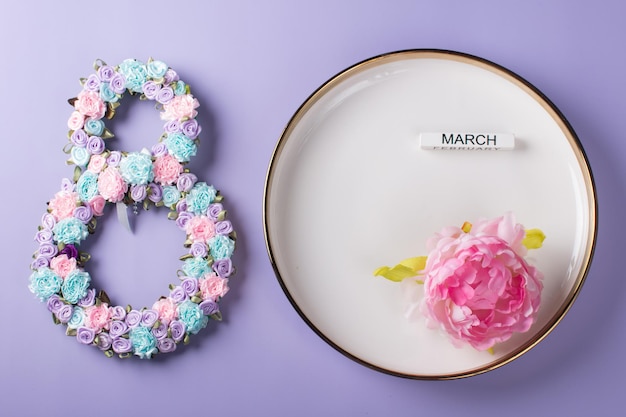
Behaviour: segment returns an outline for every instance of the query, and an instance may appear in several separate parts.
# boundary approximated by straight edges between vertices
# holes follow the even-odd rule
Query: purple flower
[[[191,297],[192,296],[198,291],[198,283],[197,279],[193,278],[185,278],[181,283],[181,287],[187,296]]]
[[[151,152],[154,157],[158,157],[166,155],[168,151],[166,146],[164,142],[160,142],[152,146]]]
[[[207,256],[208,252],[208,250],[206,244],[198,241],[199,242],[194,242],[191,244],[189,252],[192,256],[197,257],[201,257],[203,258]]]
[[[87,143],[89,137],[85,132],[83,129],[77,129],[71,134],[70,139],[71,143],[78,147],[85,147]]]
[[[37,256],[31,263],[31,269],[36,270],[37,270],[44,267],[48,267],[50,263],[50,260],[42,256]]]
[[[76,337],[80,344],[91,344],[94,340],[95,337],[95,333],[92,329],[85,327],[80,326],[77,330],[77,332]]]
[[[233,271],[232,264],[230,258],[221,259],[217,260],[213,263],[213,269],[220,277],[225,278],[231,275]]]
[[[169,84],[173,82],[178,80],[179,78],[178,74],[173,70],[174,69],[169,68],[164,76],[165,82],[167,84]]]
[[[148,186],[149,190],[148,195],[149,200],[155,203],[156,203],[162,200],[163,195],[162,188],[157,184],[153,183],[149,183]]]
[[[220,215],[224,210],[222,204],[220,203],[212,203],[208,208],[208,216],[211,220],[216,221],[217,221]]]
[[[100,80],[96,74],[90,74],[85,81],[84,86],[83,86],[85,90],[92,91],[98,91],[100,87]]]
[[[112,151],[109,155],[106,160],[106,162],[108,165],[113,167],[118,166],[122,158],[122,156],[121,152],[117,151]]]
[[[67,304],[63,304],[60,309],[56,312],[56,315],[58,319],[61,323],[67,323],[71,318],[73,314],[73,308],[71,305]]]
[[[168,133],[175,133],[180,132],[181,128],[178,119],[174,119],[169,121],[165,123],[164,128],[165,132]],[[161,142],[160,144],[161,144],[166,148],[165,144]]]
[[[162,339],[166,337],[167,336],[168,326],[164,323],[161,323],[156,327],[151,330],[156,339]]]
[[[191,119],[182,123],[181,128],[182,131],[184,135],[191,139],[195,139],[199,134],[202,130],[201,127],[195,119]]]
[[[73,258],[77,259],[78,257],[78,251],[75,246],[76,245],[70,244],[68,244],[64,246],[64,248],[58,253],[67,255],[68,258]]]
[[[115,307],[111,307],[111,319],[114,320],[124,320],[126,316],[126,312],[124,308],[120,306],[113,306]]]
[[[39,256],[43,257],[47,259],[50,259],[57,255],[58,251],[58,247],[55,245],[49,242],[43,242],[45,243],[41,243],[38,250]]]
[[[114,352],[118,354],[127,353],[131,351],[132,351],[132,345],[130,340],[125,338],[119,337],[121,338],[115,338],[112,342],[112,348]]]
[[[152,327],[156,322],[158,318],[158,312],[154,310],[150,309],[147,309],[142,312],[142,315],[141,324],[146,327]]]
[[[87,290],[87,294],[84,297],[79,300],[77,304],[82,307],[87,307],[91,306],[95,304],[96,292],[95,288],[91,288]]]
[[[102,65],[102,66],[98,68],[98,76],[101,81],[105,82],[109,82],[111,79],[115,74],[115,73],[114,69],[110,66],[106,65]]]
[[[135,327],[140,324],[142,318],[142,314],[139,311],[135,310],[131,310],[131,311],[127,313],[125,320],[126,324],[130,327]]]
[[[42,217],[41,222],[45,230],[52,230],[56,224],[56,221],[54,217],[51,213],[46,212]]]
[[[61,190],[63,191],[72,192],[75,190],[76,184],[71,180],[67,178],[63,178],[61,182]]]
[[[205,300],[200,303],[199,307],[203,313],[205,315],[209,316],[218,312],[219,312],[219,305],[215,301],[208,299],[210,300]]]
[[[43,230],[38,231],[35,236],[35,241],[41,244],[42,243],[51,242],[52,240],[53,234],[51,230],[45,229],[41,229]]]
[[[86,144],[88,151],[92,154],[97,155],[102,154],[105,149],[105,145],[104,141],[101,137],[97,136],[92,136],[88,138],[87,145]]]
[[[174,93],[171,87],[166,86],[159,90],[157,94],[156,95],[156,99],[159,103],[166,104],[170,102],[174,96]]]
[[[123,94],[125,90],[126,85],[126,81],[124,76],[121,74],[116,72],[111,78],[109,82],[109,86],[112,91],[117,94]]]
[[[186,199],[181,199],[176,205],[176,211],[179,213],[186,212],[187,210],[187,204]]]
[[[109,333],[113,339],[117,338],[127,333],[129,329],[129,327],[124,321],[116,320],[112,320],[109,326]]]
[[[179,176],[179,177],[176,184],[179,191],[184,192],[189,192],[197,181],[197,177],[194,174],[190,173],[184,173]]]
[[[185,326],[183,322],[176,320],[174,320],[170,323],[169,328],[172,337],[174,341],[178,342],[183,339],[184,336],[186,331]]]
[[[175,286],[170,292],[170,298],[176,303],[180,303],[186,300],[187,296],[185,292],[181,286]]]
[[[172,352],[176,350],[176,342],[170,338],[163,338],[158,340],[157,345],[158,350],[163,353],[168,353]]]
[[[59,296],[55,294],[54,294],[50,296],[46,302],[47,308],[50,312],[55,313],[56,313],[62,308],[64,304],[61,300]]]
[[[147,194],[147,187],[144,185],[132,185],[130,188],[131,193],[131,197],[134,201],[139,202],[143,201],[146,198]]]
[[[223,221],[220,221],[216,223],[215,228],[217,234],[222,235],[226,235],[230,234],[233,230],[233,228],[231,222],[227,220]]]
[[[154,100],[162,86],[158,84],[153,81],[148,81],[143,84],[142,89],[143,92],[146,98],[151,99],[149,100]]]
[[[176,224],[180,229],[185,230],[187,222],[193,217],[194,217],[192,213],[186,212],[180,212],[176,220]]]
[[[74,209],[73,216],[80,220],[82,223],[87,224],[91,220],[93,216],[93,212],[89,206],[79,206]]]
[[[98,335],[97,339],[97,343],[96,343],[99,349],[103,351],[108,349],[110,348],[112,344],[112,340],[111,336],[107,333],[106,332],[102,332]]]

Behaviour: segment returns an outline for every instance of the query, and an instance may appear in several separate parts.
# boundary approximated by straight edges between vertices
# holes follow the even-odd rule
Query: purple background
[[[4,271],[0,305],[3,321],[0,348],[0,409],[3,415],[160,415],[196,411],[204,415],[483,415],[609,415],[621,410],[626,379],[626,281],[617,261],[623,260],[626,192],[625,42],[624,3],[616,1],[336,1],[161,1],[55,2],[18,0],[0,18],[2,101],[0,105],[3,157],[0,167],[6,200],[1,209]],[[345,358],[315,335],[297,315],[277,283],[266,254],[262,225],[262,198],[266,171],[273,148],[289,118],[312,91],[336,73],[357,62],[382,53],[411,48],[436,48],[457,50],[486,58],[513,70],[544,92],[563,112],[579,136],[589,158],[596,182],[599,202],[599,231],[594,262],[579,298],[559,326],[535,348],[512,363],[484,375],[446,382],[408,380],[374,371]],[[208,328],[177,353],[152,361],[107,359],[97,349],[81,346],[53,324],[48,312],[27,289],[34,233],[47,201],[59,189],[61,178],[71,175],[72,168],[65,165],[66,121],[72,109],[65,101],[79,92],[78,78],[91,74],[93,61],[98,58],[114,65],[126,58],[148,59],[161,59],[178,71],[201,103],[199,120],[205,126],[199,155],[190,164],[194,173],[223,191],[230,218],[238,230],[237,272],[223,306],[225,321]],[[92,272],[114,301],[139,307],[153,303],[175,279],[184,237],[160,210],[141,214],[135,221],[135,235],[124,231],[112,216],[101,223],[92,243]],[[127,99],[113,126],[119,148],[136,151],[155,142],[162,130],[158,115],[148,102]]]

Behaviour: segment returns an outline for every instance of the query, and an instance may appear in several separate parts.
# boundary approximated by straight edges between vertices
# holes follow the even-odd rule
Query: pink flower
[[[170,185],[175,182],[183,171],[182,164],[172,155],[167,154],[156,158],[153,168],[155,181],[163,185]]]
[[[206,216],[194,216],[188,220],[185,226],[185,231],[189,236],[191,240],[195,242],[200,241],[205,242],[215,236],[215,225],[213,221]]]
[[[108,329],[111,316],[111,311],[106,303],[103,303],[99,305],[93,305],[89,307],[85,308],[85,326],[90,328],[97,332],[101,331],[103,329]]]
[[[62,254],[53,258],[50,262],[50,268],[58,275],[62,278],[65,279],[68,274],[76,269],[76,258],[68,258],[67,254]]]
[[[199,107],[199,103],[197,99],[193,98],[193,96],[189,94],[176,96],[170,101],[163,106],[164,110],[161,114],[161,120],[180,120],[194,118],[197,114],[196,108]]]
[[[514,216],[511,212],[507,212],[504,216],[492,219],[481,219],[473,224],[471,231],[472,234],[477,236],[486,235],[496,236],[508,243],[508,244],[518,255],[523,256],[527,254],[527,249],[522,243],[525,236],[525,229],[522,224],[517,223]]]
[[[96,195],[87,203],[91,209],[94,216],[102,216],[103,214],[106,201],[101,195]]]
[[[78,94],[77,99],[74,103],[76,110],[85,116],[95,119],[101,119],[106,114],[106,104],[100,97],[98,92],[83,90]]]
[[[67,124],[69,129],[74,131],[79,129],[83,127],[84,123],[84,115],[78,111],[74,111],[70,116],[70,117]]]
[[[524,260],[498,233],[511,239],[512,243],[517,244],[518,234],[516,227],[498,227],[509,220],[500,219],[479,224],[478,231],[473,228],[468,234],[457,228],[447,228],[428,242],[432,247],[423,273],[424,297],[421,307],[431,327],[439,327],[446,331],[455,343],[467,342],[476,349],[485,350],[510,338],[514,333],[527,331],[534,322],[539,307],[542,287],[542,274]]]
[[[177,308],[175,302],[171,298],[167,297],[166,298],[162,298],[155,302],[152,307],[152,310],[154,310],[158,313],[158,317],[161,322],[167,325],[173,320],[177,318]]]
[[[100,173],[98,180],[98,191],[103,198],[114,203],[122,200],[124,195],[128,189],[128,185],[124,180],[118,170],[113,167],[108,167]]]
[[[87,170],[96,174],[100,173],[106,164],[106,158],[101,154],[96,154],[91,156],[88,166],[87,165]]]
[[[203,300],[212,300],[216,302],[222,297],[229,291],[228,282],[228,278],[223,278],[214,274],[212,274],[199,279],[199,286]]]
[[[61,220],[72,216],[77,205],[78,199],[78,194],[74,192],[66,191],[58,191],[48,204],[49,209],[51,213],[54,217],[57,222]]]

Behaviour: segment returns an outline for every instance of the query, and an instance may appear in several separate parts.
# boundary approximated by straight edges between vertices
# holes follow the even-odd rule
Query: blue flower
[[[144,64],[134,59],[125,59],[119,66],[118,72],[124,76],[126,83],[126,88],[131,91],[141,93],[143,84],[146,82],[147,76],[147,70]]]
[[[143,359],[148,358],[157,351],[156,344],[157,346],[157,341],[150,329],[142,326],[139,326],[132,329],[129,334],[130,340],[134,354]]]
[[[205,182],[197,182],[186,197],[188,211],[201,215],[206,213],[210,204],[215,200],[217,193],[216,189],[212,186],[207,185]]]
[[[98,191],[98,175],[90,171],[84,171],[79,178],[77,182],[76,190],[81,201],[87,202],[97,195]]]
[[[176,83],[174,90],[175,95],[181,95],[186,94],[187,90],[186,88],[186,84],[183,81],[179,80]]]
[[[56,241],[65,244],[78,244],[88,236],[88,227],[78,219],[74,217],[69,217],[59,221],[53,228],[53,233]]]
[[[113,103],[118,101],[119,97],[115,92],[111,90],[109,83],[105,83],[107,82],[101,84],[100,89],[100,96],[103,101]]]
[[[226,236],[222,235],[216,235],[208,241],[211,256],[216,260],[228,258],[232,256],[234,250],[235,244],[233,240]]]
[[[89,135],[96,136],[101,136],[104,131],[105,126],[103,120],[97,119],[87,118],[84,124],[84,129]]]
[[[70,152],[71,160],[76,166],[85,167],[89,161],[91,156],[87,149],[83,147],[73,146]]]
[[[180,162],[188,162],[192,156],[195,156],[197,152],[197,146],[195,142],[191,139],[180,133],[177,132],[168,134],[164,142],[167,148],[169,153],[173,156]]]
[[[49,268],[45,267],[36,271],[31,274],[29,288],[31,292],[40,298],[40,300],[44,301],[59,291],[61,287],[62,278]]]
[[[153,180],[154,176],[151,156],[145,153],[137,152],[127,154],[127,157],[122,159],[120,163],[120,171],[122,176],[125,181],[133,185],[144,185]]]
[[[152,61],[147,64],[147,72],[150,77],[155,78],[160,78],[164,76],[167,71],[168,67],[164,62],[160,61]]]
[[[67,323],[68,328],[72,329],[76,329],[84,324],[84,322],[86,315],[83,308],[78,306],[74,306],[73,310],[72,315]]]
[[[186,300],[178,306],[178,317],[181,322],[185,324],[186,328],[189,333],[196,334],[208,324],[208,317],[204,314],[198,305],[190,300]]]
[[[68,274],[61,287],[62,294],[64,299],[71,304],[75,304],[85,296],[89,287],[91,278],[87,272],[76,269]]]
[[[166,207],[171,207],[178,203],[180,199],[181,195],[179,191],[176,186],[163,186],[162,189],[162,201]]]
[[[186,259],[182,269],[185,274],[190,277],[199,278],[206,274],[211,272],[211,270],[207,261],[207,260],[201,257],[195,257]]]

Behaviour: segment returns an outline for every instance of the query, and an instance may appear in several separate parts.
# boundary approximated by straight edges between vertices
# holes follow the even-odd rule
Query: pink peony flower
[[[103,118],[106,112],[106,104],[100,97],[99,93],[97,92],[87,90],[83,90],[78,94],[77,99],[74,103],[76,110],[85,116],[95,119],[99,119]]]
[[[62,254],[53,258],[50,262],[50,268],[58,275],[64,279],[71,272],[76,269],[76,258],[69,258],[66,254]]]
[[[87,203],[91,209],[94,216],[102,216],[104,211],[104,209],[106,202],[104,198],[100,195],[96,195]]]
[[[152,309],[156,311],[158,315],[159,320],[163,323],[167,325],[173,320],[177,319],[177,309],[176,304],[170,297],[160,299],[153,304]]]
[[[189,94],[176,96],[163,106],[164,110],[161,114],[161,120],[180,120],[194,118],[197,114],[196,108],[199,107],[199,103],[197,99],[193,98],[193,96]]]
[[[100,173],[106,164],[106,158],[101,154],[95,154],[97,155],[92,155],[88,164],[87,169],[89,171],[96,174]]]
[[[507,215],[502,218],[477,223],[468,234],[457,228],[447,228],[428,241],[430,251],[423,274],[424,294],[421,309],[431,327],[439,327],[448,333],[456,344],[467,343],[479,350],[489,349],[495,344],[508,340],[513,334],[527,331],[535,320],[540,303],[543,275],[527,263],[515,248],[519,246],[521,252],[521,238],[525,230]]]
[[[77,205],[78,201],[78,194],[74,192],[66,191],[58,191],[48,204],[50,212],[54,217],[57,222],[61,220],[72,216]]]
[[[111,317],[111,311],[106,303],[103,303],[99,305],[93,305],[89,307],[85,308],[85,326],[97,332],[101,331],[103,329],[108,329]]]
[[[78,111],[74,111],[70,116],[70,117],[67,124],[69,129],[73,131],[77,130],[83,127],[84,123],[84,115]]]
[[[118,170],[113,167],[108,167],[100,173],[98,180],[98,191],[103,198],[114,203],[122,200],[124,195],[128,189],[128,185],[124,180]]]
[[[217,302],[221,296],[222,297],[229,291],[228,282],[228,278],[223,278],[214,274],[205,276],[205,278],[199,279],[199,286],[203,300],[211,300]]]
[[[522,243],[525,236],[525,230],[524,226],[516,222],[514,215],[510,212],[506,212],[503,216],[492,219],[481,219],[472,225],[471,232],[472,234],[477,236],[486,235],[496,236],[507,242],[510,247],[520,256],[525,256],[527,252],[527,248]]]
[[[185,226],[185,231],[189,236],[192,241],[196,242],[198,241],[205,242],[215,236],[215,225],[213,221],[206,216],[194,216],[188,220]]]
[[[155,181],[163,185],[170,185],[178,180],[179,176],[183,171],[183,166],[174,156],[167,154],[156,158],[153,168]]]

